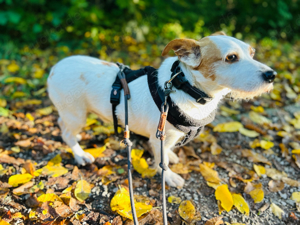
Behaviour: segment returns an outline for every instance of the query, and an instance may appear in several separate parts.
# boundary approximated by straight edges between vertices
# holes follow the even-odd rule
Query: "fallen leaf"
[[[191,201],[187,200],[181,202],[179,207],[178,210],[180,217],[185,221],[189,223],[195,222],[201,220],[201,218],[200,214],[196,214],[196,210],[193,203]]]
[[[296,165],[300,168],[300,154],[296,154],[292,155],[292,156],[295,161]]]
[[[168,202],[174,204],[179,204],[181,202],[181,198],[180,197],[170,196],[168,198]]]
[[[239,132],[245,136],[253,138],[258,136],[261,135],[257,132],[253,130],[249,130],[243,127],[242,126],[239,130]]]
[[[26,162],[23,167],[26,171],[28,173],[32,175],[33,176],[34,176],[35,168],[32,162]]]
[[[271,192],[277,192],[283,190],[284,186],[285,186],[283,181],[279,180],[273,181],[275,180],[272,180],[268,183],[269,189]]]
[[[36,110],[37,113],[43,116],[46,116],[52,113],[53,111],[53,110],[52,106],[50,106]]]
[[[181,174],[188,174],[189,172],[188,166],[186,164],[178,163],[176,164],[174,164],[170,166],[170,168],[174,173]]]
[[[280,219],[282,219],[282,214],[283,216],[284,212],[281,208],[276,205],[277,204],[272,203],[270,206],[270,209],[272,213]]]
[[[15,145],[26,148],[27,147],[31,146],[31,144],[32,138],[29,138],[29,139],[17,141],[15,144]]]
[[[113,211],[117,211],[117,213],[124,217],[132,220],[131,207],[130,203],[130,199],[128,190],[123,187],[121,187],[115,194],[110,203],[111,210]],[[148,205],[144,203],[140,202],[135,202],[135,206],[137,217],[139,217],[146,213],[151,211],[152,209],[152,205]]]
[[[248,217],[249,215],[249,211],[250,211],[248,203],[247,203],[243,197],[239,194],[232,194],[233,202],[234,206],[242,213],[247,215]]]
[[[9,178],[8,182],[11,186],[16,187],[21,184],[23,184],[28,182],[34,177],[30,174],[26,173],[27,174],[19,174],[13,175],[10,177]]]
[[[63,202],[60,197],[53,193],[46,193],[48,194],[43,194],[38,197],[37,200],[42,203],[47,202],[53,202],[58,201]]]
[[[300,192],[293,192],[291,198],[293,200],[298,203],[300,203]]]
[[[233,198],[230,192],[229,192],[227,184],[224,184],[217,187],[215,194],[216,199],[221,201],[221,206],[228,212],[230,211],[233,205]]]
[[[254,201],[254,203],[258,203],[262,201],[264,198],[264,194],[263,187],[261,183],[253,184],[250,182],[249,181],[245,187],[244,192],[250,195]]]
[[[216,132],[235,132],[239,131],[240,128],[244,126],[239,122],[235,121],[231,121],[233,122],[221,123],[219,124],[214,127],[213,131]]]
[[[31,188],[34,184],[34,182],[28,182],[24,184],[19,187],[14,189],[13,192],[13,193],[17,195],[21,195],[29,192],[29,188]]]
[[[266,175],[274,180],[282,180],[283,177],[288,177],[287,174],[283,171],[281,172],[273,168],[265,168],[266,172]]]
[[[14,60],[7,66],[7,70],[12,73],[14,73],[18,71],[19,71],[20,68],[17,64],[15,60]]]
[[[252,111],[250,112],[249,113],[249,117],[253,122],[258,124],[261,125],[266,124],[270,124],[272,121],[265,117],[253,111]]]
[[[274,143],[270,141],[261,140],[260,143],[261,148],[268,150],[269,149],[273,147],[274,147]]]
[[[200,169],[200,172],[206,181],[213,183],[219,184],[221,181],[221,180],[218,175],[218,172],[214,170],[203,164],[201,164],[199,165]]]
[[[75,197],[81,202],[85,201],[89,196],[91,192],[91,186],[88,182],[84,180],[80,180],[77,184],[75,189],[74,192]]]
[[[265,166],[264,168],[263,166],[254,164],[253,166],[255,171],[259,177],[260,177],[265,174],[266,174]]]
[[[266,158],[260,154],[254,152],[250,150],[242,150],[241,153],[242,153],[242,157],[247,157],[249,161],[257,163],[258,162],[264,163],[270,165],[272,164],[266,159],[268,158]]]
[[[58,154],[48,162],[47,165],[51,166],[60,164],[62,161],[61,155],[59,154]]]
[[[212,155],[219,155],[222,151],[222,149],[215,141],[210,147]]]
[[[216,216],[218,217],[214,217],[206,221],[205,225],[219,225],[223,224],[223,220],[221,219],[224,217],[220,216]]]
[[[42,168],[43,169],[36,170],[34,174],[36,175],[34,176],[39,176],[40,174],[47,175],[53,177],[58,177],[63,175],[69,172],[68,171],[65,167],[64,167],[60,165],[56,165],[50,166],[52,165],[48,165]]]
[[[250,107],[252,111],[259,113],[263,113],[264,112],[264,108],[262,106],[258,106],[256,107],[252,105],[251,107]]]
[[[94,158],[103,157],[104,155],[105,154],[101,154],[106,150],[106,145],[103,146],[98,148],[94,148],[86,149],[84,151],[91,154]]]

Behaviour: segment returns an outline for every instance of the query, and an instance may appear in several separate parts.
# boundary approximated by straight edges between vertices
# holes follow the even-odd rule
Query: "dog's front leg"
[[[150,137],[149,141],[151,145],[153,151],[154,157],[154,163],[153,168],[159,169],[158,170],[161,175],[162,170],[159,166],[159,165],[161,161],[161,141],[155,137]],[[169,186],[176,187],[181,187],[183,186],[185,181],[184,180],[181,176],[168,169],[165,173],[166,181]],[[174,154],[171,149],[175,146],[176,141],[174,142],[171,138],[167,139],[165,143],[164,141],[164,164],[168,166],[169,164],[169,153],[171,152]]]

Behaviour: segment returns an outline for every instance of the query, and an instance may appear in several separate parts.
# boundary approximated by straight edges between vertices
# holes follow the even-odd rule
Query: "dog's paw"
[[[169,150],[168,152],[169,162],[175,164],[179,163],[179,158],[178,157],[173,151]]]
[[[87,164],[90,164],[94,162],[95,160],[93,156],[90,153],[84,152],[83,153],[79,155],[75,155],[75,159],[78,164],[84,166]]]
[[[175,173],[169,169],[164,173],[166,173],[165,176],[166,181],[169,186],[174,187],[183,187],[185,182],[185,180],[179,175]]]

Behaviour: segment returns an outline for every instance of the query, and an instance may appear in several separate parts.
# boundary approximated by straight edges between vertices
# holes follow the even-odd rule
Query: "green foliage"
[[[113,42],[118,40],[113,37],[127,35],[132,37],[139,42],[162,43],[173,38],[187,36],[193,38],[199,38],[219,30],[223,30],[229,34],[240,38],[249,37],[254,37],[258,39],[265,37],[285,39],[291,40],[297,38],[300,28],[300,18],[298,14],[300,7],[299,0],[256,0],[250,1],[228,0],[206,0],[198,1],[194,0],[186,1],[174,0],[170,1],[152,0],[109,0],[103,1],[97,0],[93,1],[83,0],[54,0],[50,1],[42,0],[15,1],[11,0],[0,0],[0,41],[4,43],[13,42],[14,46],[23,46],[24,44],[34,47],[38,46],[43,48],[59,44],[68,46],[73,49],[86,42],[90,43],[94,46],[101,47],[101,43],[106,41]]]

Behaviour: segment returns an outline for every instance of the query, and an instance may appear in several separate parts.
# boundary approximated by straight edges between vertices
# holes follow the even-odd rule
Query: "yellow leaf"
[[[279,131],[278,130],[277,135],[281,137],[291,136],[291,134],[285,131]]]
[[[271,212],[280,219],[282,219],[282,216],[284,212],[281,208],[276,205],[277,204],[272,203],[270,207]]]
[[[21,184],[23,184],[29,182],[32,178],[33,176],[31,174],[25,173],[27,174],[20,174],[12,175],[9,179],[8,183],[14,187],[16,187]]]
[[[89,196],[91,192],[91,186],[88,182],[84,180],[80,180],[77,184],[75,189],[74,192],[75,197],[81,202],[85,201]]]
[[[264,192],[262,188],[262,184],[261,183],[255,184],[251,184],[253,183],[248,182],[244,190],[245,192],[246,193],[250,195],[254,201],[254,203],[258,203],[262,201],[264,198]]]
[[[0,225],[11,225],[9,223],[1,219],[0,220]]]
[[[232,194],[233,202],[234,202],[234,206],[242,213],[247,215],[248,217],[249,215],[249,211],[250,211],[248,203],[247,203],[243,197],[239,194]]]
[[[205,180],[209,182],[218,184],[222,181],[221,180],[218,175],[218,172],[214,170],[203,164],[198,165],[200,166],[200,171]]]
[[[173,164],[170,168],[172,171],[178,174],[188,174],[189,170],[188,171],[188,166],[186,164],[178,163],[177,164]]]
[[[254,122],[260,125],[266,124],[270,124],[272,121],[265,117],[253,111],[252,110],[249,114],[250,119]]]
[[[251,130],[246,129],[243,127],[242,126],[239,130],[239,132],[245,136],[253,138],[259,136],[260,134],[258,132]]]
[[[268,150],[269,149],[273,147],[274,145],[274,143],[270,141],[261,140],[260,143],[261,148]]]
[[[260,147],[260,143],[259,139],[255,139],[254,141],[249,143],[249,146],[252,148]]]
[[[38,79],[43,77],[43,76],[45,72],[43,69],[38,69],[34,72],[33,76],[34,78],[38,78]]]
[[[300,192],[293,192],[291,198],[293,200],[298,203],[300,203]]]
[[[149,168],[145,170],[144,170],[142,174],[142,178],[147,178],[145,177],[149,178],[152,178],[154,175],[155,177],[155,175],[157,171],[158,170],[153,168]]]
[[[221,206],[228,212],[230,211],[233,205],[233,199],[231,194],[228,188],[227,184],[220,185],[222,186],[217,187],[215,194],[216,199],[221,201]]]
[[[106,145],[103,146],[98,148],[94,148],[86,149],[84,151],[91,154],[94,158],[102,157],[105,155],[101,154],[106,150]]]
[[[98,122],[96,119],[87,118],[86,121],[86,125],[85,126],[87,127],[92,125]]]
[[[204,162],[203,163],[204,165],[212,169],[214,168],[215,164],[216,163]]]
[[[239,122],[235,121],[233,121],[231,122],[224,123],[218,124],[218,125],[214,127],[213,131],[216,132],[235,132],[239,131],[240,128],[244,126]]]
[[[253,166],[255,171],[260,178],[264,173],[265,175],[266,171],[264,167],[263,166],[254,164]]]
[[[117,213],[124,217],[132,220],[131,208],[130,201],[129,192],[123,187],[117,191],[112,199],[110,204],[112,212],[113,211],[117,211]],[[135,206],[137,217],[139,217],[148,212],[152,210],[152,205],[148,205],[142,202],[135,202]]]
[[[43,175],[47,175],[53,177],[58,177],[63,175],[69,172],[68,171],[65,167],[64,167],[60,165],[48,165],[44,167],[43,167],[41,172]],[[38,176],[38,175],[40,171],[38,169],[34,174]]]
[[[133,159],[137,159],[141,158],[144,152],[144,150],[134,149],[132,149],[131,154],[131,158]]]
[[[193,220],[196,213],[196,210],[194,206],[191,201],[187,200],[183,201],[182,201],[179,207],[178,211],[181,218],[188,222],[194,221]]]
[[[20,68],[19,67],[16,63],[17,62],[13,61],[7,66],[7,70],[12,73],[13,73],[17,72]]]
[[[252,111],[259,113],[263,113],[264,112],[264,108],[262,106],[258,106],[256,107],[252,105],[251,107],[250,107]]]
[[[207,185],[210,187],[214,188],[216,191],[217,187],[218,187],[222,185],[221,183],[216,183],[208,182],[207,180]]]
[[[61,155],[59,154],[56,155],[56,156],[49,161],[47,165],[51,166],[60,164],[62,161]]]
[[[43,194],[38,197],[37,200],[42,203],[45,202],[51,202],[58,201],[62,202],[62,201],[56,194],[52,193],[47,193],[49,194]]]
[[[7,83],[12,83],[25,84],[26,82],[27,81],[23,78],[19,77],[10,77],[6,78],[4,82]]]
[[[149,167],[145,159],[144,158],[140,158],[138,159],[133,159],[132,162],[133,167],[138,173],[142,174],[145,170],[149,168]]]
[[[181,202],[181,198],[180,197],[170,196],[168,198],[168,202],[174,204],[179,204]]]
[[[46,116],[47,115],[51,114],[53,111],[52,105],[51,107],[50,105],[49,107],[42,108],[35,111],[38,113],[38,114]]]
[[[290,152],[293,154],[300,154],[300,149],[295,149]]]
[[[0,107],[5,107],[7,105],[7,101],[4,99],[0,99]]]
[[[24,92],[20,91],[15,91],[11,97],[14,98],[18,98],[26,96],[26,94]]]
[[[240,112],[236,110],[234,110],[225,106],[220,106],[220,109],[227,114],[224,115],[230,115],[228,116],[232,115],[236,115],[241,113]]]
[[[27,117],[30,121],[34,121],[34,117],[29,113],[26,113],[26,119]]]
[[[215,141],[210,147],[212,155],[219,155],[222,151],[222,149]]]

